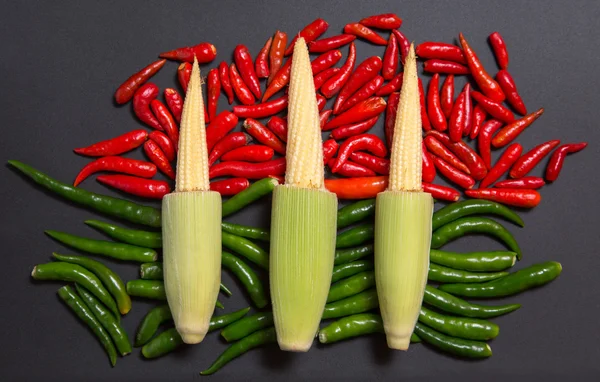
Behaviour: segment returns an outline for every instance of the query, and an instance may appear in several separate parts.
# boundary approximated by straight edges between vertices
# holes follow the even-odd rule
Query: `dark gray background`
[[[112,100],[114,90],[125,78],[166,50],[203,41],[213,42],[220,52],[212,67],[229,57],[236,43],[245,43],[254,56],[275,28],[292,34],[319,16],[331,23],[328,35],[338,34],[345,24],[376,13],[397,12],[404,20],[403,31],[417,42],[428,40],[451,42],[461,30],[492,72],[497,70],[486,40],[491,31],[499,30],[508,44],[511,72],[530,111],[545,106],[546,114],[519,138],[526,150],[543,141],[559,138],[565,142],[589,141],[591,145],[583,152],[568,159],[558,182],[542,189],[544,201],[537,209],[522,214],[528,226],[521,230],[509,224],[524,251],[524,259],[517,267],[551,259],[562,262],[565,271],[555,283],[507,300],[523,303],[523,309],[496,320],[501,326],[501,335],[491,343],[495,355],[489,360],[474,362],[455,359],[418,344],[405,353],[387,351],[383,336],[356,339],[324,348],[317,345],[307,354],[283,354],[272,347],[251,352],[222,369],[212,380],[305,380],[309,379],[424,380],[440,377],[450,380],[539,380],[543,378],[591,380],[600,375],[598,317],[600,313],[600,279],[598,275],[598,240],[597,175],[600,109],[598,105],[600,3],[596,1],[458,2],[409,1],[270,1],[254,2],[202,1],[172,2],[2,2],[0,21],[0,119],[3,133],[0,142],[0,162],[18,158],[68,183],[89,159],[72,154],[72,149],[140,127],[128,105],[116,108]],[[0,358],[1,379],[122,380],[193,380],[226,347],[214,333],[204,343],[154,361],[144,361],[137,350],[111,369],[100,345],[58,300],[55,293],[60,283],[37,285],[28,278],[34,264],[47,261],[52,251],[72,252],[44,236],[43,229],[55,229],[97,238],[103,237],[81,223],[98,215],[49,196],[6,167],[0,170],[2,210],[1,218],[2,275],[0,279],[2,344]],[[268,225],[268,199],[231,218],[236,222]],[[497,242],[470,237],[448,247],[459,251],[501,248]],[[150,304],[136,300],[132,311],[123,321],[131,337]],[[154,80],[162,88],[175,85],[176,64],[170,62]],[[247,305],[244,294],[235,286],[235,297],[224,300],[228,312]],[[137,278],[137,266],[107,261],[126,279]],[[383,48],[359,43],[359,59],[383,52]],[[83,185],[86,189],[115,194],[90,178]],[[226,274],[223,279],[230,285],[236,284]]]

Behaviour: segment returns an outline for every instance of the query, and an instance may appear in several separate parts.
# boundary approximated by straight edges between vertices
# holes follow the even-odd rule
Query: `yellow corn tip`
[[[300,37],[295,43],[292,60],[289,90],[288,123],[288,136],[286,152],[286,167],[285,184],[305,188],[324,189],[324,172],[321,131],[313,77],[308,50],[304,39]]]
[[[201,87],[200,69],[195,57],[183,107],[180,129],[177,164],[175,192],[198,191],[206,191],[210,190],[208,163],[208,156],[206,140],[204,113],[204,106]]]
[[[416,60],[413,43],[411,45],[404,66],[404,76],[395,124],[391,152],[388,191],[422,191],[422,128]]]

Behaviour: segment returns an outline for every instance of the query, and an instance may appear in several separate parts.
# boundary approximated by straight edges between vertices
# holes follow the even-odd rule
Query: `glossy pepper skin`
[[[116,172],[133,175],[141,177],[150,178],[156,174],[156,166],[151,163],[134,159],[116,156],[109,156],[100,158],[88,164],[80,171],[75,180],[73,185],[77,187],[81,182],[94,173],[102,171],[107,171]]]
[[[425,293],[423,301],[427,304],[441,310],[458,316],[478,318],[490,318],[500,316],[514,311],[520,308],[521,304],[512,304],[497,306],[493,306],[473,304],[431,286],[427,285],[425,289]]]
[[[582,150],[587,146],[586,141],[581,143],[577,143],[567,144],[558,147],[551,157],[545,172],[545,179],[550,182],[552,182],[556,180],[562,169],[565,158],[569,154],[578,152]]]
[[[269,78],[270,72],[268,62],[268,56],[271,46],[274,37],[270,37],[265,44],[261,49],[255,61],[255,70],[257,77],[262,78]]]
[[[394,92],[389,96],[387,105],[385,113],[384,130],[385,140],[386,138],[387,147],[391,147],[393,140],[393,135],[398,106],[400,98],[400,92]]]
[[[522,146],[517,143],[513,143],[504,151],[496,163],[488,172],[485,178],[481,181],[480,188],[487,188],[509,170],[511,166],[515,163],[520,156],[522,152]]]
[[[217,142],[212,149],[209,155],[209,167],[213,164],[223,155],[230,151],[235,149],[247,145],[251,141],[251,137],[249,135],[242,132],[234,132],[227,135]]]
[[[467,62],[462,51],[458,46],[451,44],[440,42],[426,42],[419,44],[416,48],[416,54],[419,58],[426,59],[433,59],[450,61],[462,64],[466,64]]]
[[[125,104],[131,100],[136,90],[150,78],[156,74],[164,65],[166,63],[166,59],[161,59],[150,64],[131,76],[119,86],[115,93],[115,100],[117,104]]]
[[[255,98],[252,91],[244,81],[236,66],[236,64],[232,63],[229,68],[232,87],[238,99],[242,104],[247,105],[251,105],[255,103]]]
[[[460,218],[475,215],[494,215],[502,217],[511,222],[519,226],[523,227],[525,222],[511,209],[501,204],[492,201],[484,200],[469,199],[446,206],[434,212],[432,219],[432,228],[434,231],[438,228]]]
[[[159,95],[159,89],[154,83],[146,83],[139,88],[135,93],[133,99],[133,109],[136,116],[143,122],[154,129],[163,130],[163,129],[159,122],[153,114],[150,108],[150,103]]]
[[[459,33],[459,40],[464,52],[470,72],[478,86],[486,96],[495,101],[500,102],[504,101],[505,96],[497,82],[488,74],[477,56],[464,37],[462,33]]]
[[[552,140],[547,142],[540,144],[521,156],[514,164],[509,173],[510,178],[521,178],[526,175],[545,157],[555,148],[560,144],[560,140]]]
[[[386,84],[381,87],[376,93],[377,96],[385,96],[390,95],[395,92],[399,92],[402,86],[403,80],[403,74],[402,72],[398,74],[391,80]]]
[[[327,31],[329,25],[324,19],[318,18],[304,28],[293,38],[288,47],[285,51],[285,56],[292,54],[296,40],[300,37],[304,38],[306,45],[315,40]]]
[[[477,143],[478,151],[488,170],[491,169],[491,143],[492,137],[496,131],[497,131],[504,125],[499,120],[492,119],[484,123],[479,134]]]
[[[471,130],[469,134],[469,139],[474,139],[478,136],[482,126],[484,122],[487,117],[487,113],[480,105],[476,105],[473,109],[472,118]]]
[[[212,166],[209,171],[210,178],[226,176],[242,177],[250,179],[259,179],[266,178],[273,175],[283,175],[285,172],[285,158],[279,158],[270,161],[258,163],[253,163],[234,161],[219,163]]]
[[[432,76],[430,81],[428,90],[427,95],[427,110],[429,119],[432,126],[435,130],[441,131],[445,131],[447,128],[447,123],[446,118],[441,107],[440,97],[438,87],[439,89],[439,74],[437,73]]]
[[[332,67],[334,68],[329,68],[321,72],[314,76],[314,82],[315,90],[319,90],[324,83],[335,75],[340,71],[340,68],[338,68]]]
[[[218,104],[218,100],[221,92],[221,85],[219,76],[218,69],[214,68],[209,70],[207,78],[207,98],[208,104],[207,111],[209,116],[209,120],[213,120],[216,116]]]
[[[422,161],[422,178],[423,182],[427,183],[431,183],[435,179],[436,173],[435,166],[433,162],[432,158],[426,147],[424,142],[422,145],[423,150]]]
[[[375,135],[371,134],[363,134],[347,139],[339,148],[337,161],[331,170],[335,173],[339,171],[345,162],[354,151],[361,151],[365,150],[370,152],[379,157],[385,157],[387,154],[387,149],[383,141]]]
[[[509,179],[498,182],[493,186],[496,188],[529,189],[538,189],[544,186],[545,182],[543,178],[539,177],[530,176],[528,177],[524,177],[517,179]]]
[[[229,67],[225,61],[220,63],[218,68],[219,72],[219,77],[222,88],[227,97],[229,105],[231,105],[234,99],[234,94],[230,78]]]
[[[187,89],[191,74],[192,66],[190,63],[183,62],[185,63],[180,64],[178,68],[177,75],[178,81],[183,90],[184,93],[187,93]]]
[[[169,161],[171,162],[175,160],[177,147],[168,137],[167,135],[160,131],[152,131],[149,135],[150,140],[154,141],[159,147],[163,152]]]
[[[276,116],[272,116],[267,123],[267,128],[273,132],[276,136],[284,142],[287,142],[287,136],[288,132],[287,127],[287,121],[283,118]]]
[[[166,155],[154,141],[147,141],[144,145],[144,151],[150,160],[155,164],[157,168],[171,179],[175,179],[175,172],[172,167]]]
[[[395,75],[398,69],[399,61],[399,52],[398,48],[397,37],[392,33],[389,38],[383,59],[382,71],[382,75],[385,80],[391,80]]]
[[[494,147],[498,148],[503,147],[511,142],[524,130],[528,127],[543,114],[544,110],[545,109],[541,108],[533,113],[527,115],[503,127],[493,138],[491,142]]]
[[[469,168],[462,162],[446,147],[434,136],[428,134],[423,140],[424,145],[426,146],[429,152],[443,160],[456,169],[461,171],[466,174],[470,174]]]
[[[532,208],[538,205],[541,201],[541,195],[537,191],[529,189],[487,188],[482,188],[474,190],[467,190],[466,193],[467,197],[489,200],[508,205],[524,208]]]
[[[448,126],[450,140],[453,142],[459,142],[462,138],[463,132],[465,128],[466,117],[465,113],[466,95],[466,90],[469,85],[468,83],[460,94],[454,104],[449,121]]]
[[[331,133],[331,137],[336,140],[340,140],[352,137],[361,134],[365,133],[373,127],[374,127],[380,117],[376,116],[371,118],[364,121],[352,124],[344,125],[334,129]]]
[[[324,83],[321,87],[321,92],[326,98],[330,98],[339,92],[351,76],[356,60],[356,47],[353,41],[350,45],[347,59],[343,66],[341,67],[339,72]]]
[[[454,99],[454,75],[450,74],[446,78],[443,83],[440,93],[440,101],[442,110],[446,118],[450,118],[453,107]]]
[[[327,164],[336,154],[339,147],[338,143],[334,140],[333,139],[329,139],[324,142],[323,143],[323,156],[324,164]]]
[[[255,70],[253,62],[247,47],[242,44],[240,44],[235,47],[233,54],[236,68],[238,69],[241,76],[244,82],[258,100],[261,96],[261,92],[259,80]]]
[[[210,183],[210,190],[218,192],[223,196],[230,196],[235,195],[244,190],[248,188],[250,184],[248,179],[242,178],[231,178],[218,181],[214,181]]]
[[[430,131],[432,128],[427,112],[426,106],[425,93],[424,87],[421,79],[419,77],[418,82],[419,91],[420,111],[422,123],[422,127],[424,131]]]
[[[171,189],[168,183],[164,181],[147,179],[125,175],[102,175],[97,177],[97,180],[101,183],[133,195],[153,199],[162,199],[163,196],[170,193]]]
[[[340,113],[349,109],[358,103],[374,95],[377,91],[382,85],[384,81],[382,76],[377,75],[365,84],[359,89],[349,98],[343,103],[339,110]],[[335,108],[334,111],[335,114]]]
[[[148,139],[148,134],[146,130],[138,129],[107,140],[98,142],[89,146],[81,148],[75,148],[74,152],[81,155],[94,157],[118,155],[132,150],[142,145]]]
[[[151,101],[150,106],[153,113],[156,117],[162,127],[162,129],[173,143],[176,147],[178,145],[179,137],[179,133],[178,126],[173,116],[170,112],[166,105],[164,105],[160,100],[155,99]]]
[[[506,123],[510,123],[514,121],[514,116],[510,110],[505,107],[500,103],[496,102],[485,96],[481,92],[473,91],[472,95],[476,102],[489,114],[494,118]]]
[[[380,114],[386,109],[386,101],[380,97],[371,97],[357,104],[348,110],[340,114],[331,120],[324,126],[323,130],[329,130],[336,127],[365,120]]]
[[[164,58],[171,60],[182,61],[189,63],[193,63],[195,56],[199,63],[199,64],[208,63],[212,61],[216,57],[217,51],[215,46],[207,42],[203,42],[191,47],[184,47],[176,49],[171,51],[165,52],[160,54],[159,57]]]
[[[285,145],[277,136],[258,121],[252,118],[249,118],[244,121],[243,126],[246,132],[254,138],[259,142],[271,148],[281,155],[285,155],[286,149]]]
[[[379,175],[389,175],[389,160],[384,158],[379,157],[362,152],[353,152],[350,156],[350,160],[369,169],[373,171]]]
[[[397,29],[401,27],[402,23],[402,19],[397,15],[393,13],[387,13],[367,17],[360,20],[360,24],[365,26],[384,30],[388,30]]]
[[[424,62],[423,68],[425,72],[436,73],[448,74],[459,75],[466,75],[470,73],[469,68],[463,65],[456,62],[436,59],[430,59]]]
[[[183,99],[181,95],[175,89],[171,88],[166,88],[163,94],[167,105],[173,116],[178,123],[181,121],[181,117],[183,109]]]
[[[487,169],[483,160],[473,149],[461,140],[457,142],[452,142],[448,136],[442,133],[435,131],[431,131],[426,134],[434,136],[448,148],[469,168],[470,174],[475,180],[480,180],[484,178],[487,173]]]
[[[333,110],[334,110],[334,114],[339,114],[342,106],[346,100],[365,84],[378,75],[381,70],[382,62],[378,56],[372,56],[362,62],[351,75],[340,91],[336,99]]]
[[[339,48],[346,45],[350,43],[356,39],[356,35],[346,34],[342,34],[327,38],[313,41],[308,44],[309,52],[312,53],[323,53],[335,49]]]
[[[283,97],[269,101],[264,103],[252,105],[237,105],[233,107],[233,113],[240,118],[263,118],[272,116],[286,109],[288,105],[288,99],[287,95],[283,96]]]
[[[376,175],[376,173],[365,166],[353,162],[347,159],[339,168],[336,173],[345,177],[371,177]],[[332,158],[327,164],[331,169],[335,166],[336,162],[336,158]]]
[[[512,107],[516,112],[522,115],[526,115],[527,111],[526,107],[521,97],[518,92],[516,85],[513,78],[507,70],[500,70],[496,75],[496,80],[500,86],[506,96],[507,101]]]
[[[475,180],[470,176],[458,170],[440,158],[433,155],[432,159],[438,171],[451,182],[459,186],[464,189],[468,189],[472,188],[475,184]]]
[[[489,41],[494,53],[497,62],[500,69],[505,70],[508,68],[509,58],[505,42],[499,32],[493,32],[489,37]]]
[[[216,143],[236,127],[239,119],[235,114],[228,111],[224,111],[219,113],[215,119],[206,127],[206,132],[207,148],[210,152]]]
[[[397,29],[392,29],[392,33],[396,36],[399,47],[401,60],[402,64],[404,65],[406,57],[408,54],[411,42],[410,41],[401,31]]]
[[[272,159],[274,154],[274,150],[270,147],[262,145],[250,145],[237,148],[227,152],[221,157],[221,161],[235,161],[258,162],[264,162]]]
[[[387,45],[387,41],[371,29],[359,23],[351,23],[344,26],[344,33],[351,34],[370,42],[376,45]]]
[[[267,86],[271,83],[274,77],[281,67],[283,61],[284,53],[287,43],[287,34],[278,30],[275,33],[273,41],[269,53],[269,64],[270,74],[267,81]]]

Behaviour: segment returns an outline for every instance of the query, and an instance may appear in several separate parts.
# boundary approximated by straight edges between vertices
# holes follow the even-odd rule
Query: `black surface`
[[[546,114],[518,139],[527,150],[539,142],[557,138],[565,142],[590,141],[590,148],[568,159],[558,182],[542,189],[544,201],[537,209],[522,214],[528,227],[519,229],[507,223],[523,249],[524,259],[517,267],[552,259],[562,262],[565,270],[559,279],[547,287],[503,300],[523,303],[523,309],[495,320],[501,327],[501,335],[491,343],[495,355],[489,360],[473,362],[455,359],[418,344],[405,353],[387,351],[383,336],[372,336],[324,347],[317,345],[307,354],[284,354],[272,348],[254,351],[231,363],[209,380],[246,380],[264,378],[271,380],[429,380],[439,376],[445,380],[523,380],[564,379],[591,380],[600,377],[599,349],[600,281],[598,274],[598,236],[597,177],[600,109],[597,100],[598,95],[600,46],[597,36],[600,5],[597,1],[459,2],[338,1],[292,2],[178,2],[54,2],[2,2],[0,9],[0,119],[3,133],[0,142],[0,160],[19,159],[68,182],[89,159],[72,154],[72,149],[140,127],[129,106],[114,107],[113,90],[132,73],[154,59],[158,52],[201,41],[211,41],[220,52],[212,67],[229,57],[236,44],[245,42],[254,56],[271,33],[277,28],[292,34],[319,16],[331,23],[328,35],[338,34],[344,24],[372,14],[395,11],[405,19],[402,29],[411,39],[452,41],[461,30],[492,72],[496,67],[485,38],[498,29],[508,44],[511,72],[530,111],[545,106]],[[52,251],[73,252],[44,236],[44,229],[54,229],[99,238],[103,236],[81,223],[86,219],[100,216],[57,199],[35,187],[7,167],[0,169],[2,210],[0,235],[2,246],[0,374],[2,380],[193,380],[226,347],[214,333],[201,346],[186,348],[154,362],[143,361],[137,349],[112,370],[100,345],[59,301],[55,293],[60,283],[35,284],[28,276],[34,264],[48,261]],[[268,200],[230,218],[235,222],[268,224]],[[151,304],[136,300],[132,311],[123,321],[130,338]],[[500,244],[480,238],[468,238],[448,247],[459,251],[500,248]],[[162,88],[175,85],[176,64],[170,61],[154,81]],[[243,292],[236,287],[234,298],[222,298],[229,312],[249,304]],[[106,261],[126,279],[137,278],[137,266]],[[358,43],[359,61],[371,54],[383,54],[383,48]],[[90,178],[82,186],[87,189],[115,194]],[[235,284],[227,274],[224,279],[229,286]],[[219,106],[227,106],[223,96]]]

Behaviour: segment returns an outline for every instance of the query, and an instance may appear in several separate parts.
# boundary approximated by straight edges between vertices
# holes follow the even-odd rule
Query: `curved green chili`
[[[476,199],[472,199],[453,203],[440,209],[433,214],[432,221],[432,231],[444,225],[463,217],[472,215],[489,214],[500,216],[522,227],[524,226],[523,220],[513,211],[509,208],[501,204],[491,201]]]
[[[357,294],[375,285],[375,275],[373,271],[365,271],[331,285],[327,298],[327,303],[337,301]]]
[[[183,340],[175,328],[171,328],[164,331],[158,335],[149,342],[142,347],[142,354],[145,358],[149,359],[156,358],[171,352],[180,346],[184,344]]]
[[[511,267],[516,263],[516,253],[507,251],[476,252],[464,253],[457,253],[432,249],[430,252],[430,262],[451,268],[472,271],[486,272],[497,271],[501,271]]]
[[[354,314],[366,312],[370,310],[378,307],[378,298],[376,290],[373,288],[350,297],[341,300],[326,304],[324,310],[322,318],[327,319],[342,317]]]
[[[139,297],[158,300],[166,300],[166,294],[164,284],[162,280],[149,280],[138,279],[134,280],[127,281],[126,288],[129,295],[135,297]],[[218,308],[224,308],[221,302],[217,300],[216,305],[214,305]]]
[[[144,263],[140,265],[140,275],[141,279],[148,280],[163,280],[163,266],[162,262],[152,262],[150,263]]]
[[[475,318],[492,318],[512,312],[520,308],[521,304],[511,304],[496,306],[492,306],[480,305],[471,303],[428,285],[426,286],[424,295],[423,302],[440,310],[456,315]]]
[[[250,239],[258,240],[263,241],[270,241],[270,231],[267,229],[231,223],[223,222],[221,224],[223,231],[233,234],[237,236],[244,237]]]
[[[454,269],[431,263],[430,263],[428,275],[428,280],[443,283],[456,283],[460,282],[465,283],[477,283],[489,281],[504,277],[508,275],[508,272],[472,272]]]
[[[368,260],[360,260],[340,265],[334,266],[332,276],[332,283],[351,276],[361,272],[372,270],[374,269],[374,265],[372,261]]]
[[[473,340],[487,340],[495,338],[499,333],[499,329],[498,325],[486,320],[472,318],[456,317],[443,315],[421,306],[421,308],[418,320],[429,327],[447,335],[454,337]]]
[[[127,294],[125,285],[121,278],[113,271],[102,263],[84,256],[68,255],[62,255],[57,253],[53,253],[53,257],[61,261],[79,265],[90,271],[97,276],[97,277],[111,294],[114,298],[121,314],[127,314],[131,308],[131,300],[128,294]]]
[[[220,329],[230,325],[239,320],[246,315],[249,311],[251,307],[247,307],[230,313],[212,317],[209,324],[209,328],[208,332]]]
[[[259,277],[250,266],[232,254],[224,251],[222,253],[222,266],[232,272],[244,286],[256,307],[261,308],[265,307],[269,302],[267,294]]]
[[[435,230],[432,235],[431,248],[437,249],[449,242],[470,233],[480,233],[495,237],[504,243],[509,249],[517,254],[517,259],[521,260],[521,251],[513,235],[504,227],[499,223],[491,219],[480,217],[463,217],[449,223]]]
[[[260,312],[253,315],[243,318],[228,326],[221,331],[221,336],[228,342],[239,340],[259,330],[273,326],[274,322],[272,312]]]
[[[63,302],[74,312],[76,316],[88,326],[100,341],[109,357],[110,362],[113,367],[115,366],[117,359],[117,353],[114,345],[109,335],[82,300],[71,287],[67,285],[60,288],[57,293]]]
[[[380,315],[371,313],[361,313],[342,318],[321,329],[320,329],[318,337],[320,343],[332,343],[359,336],[375,333],[384,333],[383,323]],[[421,342],[420,338],[414,333],[411,336],[411,343],[417,343]]]
[[[536,264],[513,273],[501,279],[485,283],[475,284],[448,284],[442,285],[438,288],[449,293],[461,296],[482,298],[493,297],[500,297],[514,295],[532,288],[544,285],[550,282],[559,276],[562,270],[562,264],[552,261]]]
[[[68,200],[88,207],[99,212],[135,223],[155,227],[161,227],[161,211],[155,208],[138,204],[130,201],[90,192],[77,187],[73,187],[57,180],[19,161],[9,159],[8,163],[30,178],[38,184],[52,192]]]
[[[118,241],[136,246],[150,248],[162,248],[162,237],[161,232],[154,232],[124,228],[116,225],[92,219],[93,220],[86,220],[85,224],[97,229],[106,234],[110,237]]]
[[[266,344],[275,343],[277,339],[276,336],[275,327],[268,328],[258,331],[244,338],[237,342],[232,344],[217,358],[209,368],[199,373],[202,375],[209,375],[213,374],[229,362],[252,349]]]
[[[226,232],[222,232],[222,245],[227,248],[243,256],[258,265],[264,269],[269,269],[269,257],[267,252],[259,246],[247,239]]]
[[[336,248],[345,248],[357,246],[373,240],[374,236],[374,223],[366,223],[357,226],[338,234],[336,238]]]
[[[362,246],[344,249],[339,249],[335,251],[334,265],[339,265],[348,263],[362,258],[374,254],[374,248],[373,244],[369,244]]]
[[[112,314],[89,292],[84,288],[75,283],[77,292],[84,302],[92,312],[92,313],[110,335],[120,354],[124,356],[132,352],[132,348],[126,332]]]
[[[161,324],[170,320],[172,320],[172,315],[168,305],[162,305],[151,309],[145,316],[138,327],[134,345],[136,347],[142,346],[152,339]]]
[[[157,260],[158,256],[156,251],[152,249],[139,247],[128,244],[85,238],[58,231],[47,230],[44,232],[54,239],[66,245],[79,250],[94,254],[107,256],[118,260],[144,262],[152,262]]]
[[[445,335],[418,322],[415,326],[415,333],[425,342],[435,347],[440,350],[457,356],[471,358],[486,358],[492,355],[491,349],[487,343],[477,341],[461,339]]]
[[[34,279],[39,280],[57,280],[71,282],[75,282],[81,285],[91,292],[115,314],[115,317],[119,318],[120,314],[115,302],[109,293],[104,287],[99,279],[91,272],[79,265],[63,262],[49,262],[51,263],[39,264],[34,267],[31,274]]]
[[[279,184],[277,180],[273,178],[264,178],[253,183],[249,187],[235,195],[222,204],[222,217],[224,218],[236,212],[260,198],[268,194],[272,193],[273,189]]]
[[[375,199],[365,199],[351,204],[344,207],[338,210],[337,215],[337,227],[342,228],[346,227],[352,224],[365,219],[370,216],[374,216],[375,212]]]

